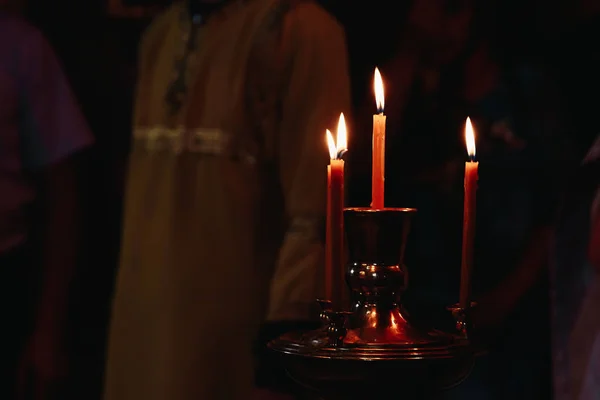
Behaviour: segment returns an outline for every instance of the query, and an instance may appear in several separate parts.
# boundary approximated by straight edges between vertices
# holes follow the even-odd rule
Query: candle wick
[[[475,162],[475,156],[473,155],[469,155],[468,157],[470,162]]]
[[[337,154],[337,155],[336,159],[341,160],[345,154],[346,154],[348,150],[347,149],[344,149],[340,150]]]

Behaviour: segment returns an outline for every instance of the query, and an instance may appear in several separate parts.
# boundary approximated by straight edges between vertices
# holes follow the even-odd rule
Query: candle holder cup
[[[346,339],[346,343],[364,343],[409,344],[430,342],[434,339],[412,327],[408,322],[407,312],[401,307],[401,296],[408,283],[408,271],[404,263],[404,252],[412,218],[417,209],[403,208],[373,209],[369,208],[349,208],[344,211],[347,243],[350,261],[347,268],[347,281],[351,294],[351,309],[354,313],[350,318],[350,327]]]
[[[346,208],[343,213],[348,250],[348,260],[346,278],[350,294],[349,310],[332,310],[330,301],[320,300],[322,327],[316,331],[287,333],[269,344],[270,349],[281,356],[281,361],[292,378],[327,399],[348,399],[383,396],[396,390],[401,390],[403,395],[419,397],[454,386],[466,378],[474,362],[474,353],[468,339],[464,310],[453,310],[458,329],[453,332],[417,328],[402,305],[402,294],[408,283],[408,269],[404,264],[404,253],[412,219],[417,209],[403,208]]]

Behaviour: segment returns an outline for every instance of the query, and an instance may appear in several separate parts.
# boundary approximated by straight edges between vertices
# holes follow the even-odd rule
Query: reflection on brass
[[[329,311],[328,313],[330,322],[328,326],[327,331],[329,339],[329,345],[333,347],[339,347],[343,346],[344,340],[347,334],[347,329],[348,317],[353,314],[348,311]]]
[[[317,303],[319,304],[320,308],[320,310],[319,319],[323,328],[327,328],[329,326],[330,322],[330,318],[329,314],[332,310],[332,302],[329,300],[317,299]]]
[[[344,212],[344,224],[348,253],[346,280],[350,293],[350,303],[346,310],[334,310],[330,301],[318,300],[321,309],[320,318],[322,326],[319,330],[308,332],[290,332],[270,343],[269,347],[278,354],[289,373],[296,381],[318,391],[323,398],[376,398],[394,390],[402,394],[419,396],[456,385],[466,378],[473,364],[474,354],[468,339],[468,313],[455,307],[449,308],[457,323],[457,332],[445,332],[415,328],[402,305],[402,293],[407,288],[409,269],[404,263],[404,254],[412,217],[416,214],[416,209],[406,208],[346,208]]]
[[[380,343],[391,344],[404,344],[427,343],[438,340],[411,327],[401,306],[400,297],[407,284],[407,269],[404,263],[404,252],[412,216],[416,213],[415,209],[403,208],[375,210],[368,208],[349,208],[344,211],[344,223],[350,262],[347,268],[347,281],[351,294],[351,309],[354,313],[350,322],[350,330],[345,342],[350,343],[376,344]]]
[[[476,307],[476,303],[472,302],[470,308],[466,309],[457,304],[448,307],[448,309],[452,314],[456,323],[455,327],[457,332],[463,339],[467,340],[470,338],[471,332],[473,327],[471,321],[471,310]]]

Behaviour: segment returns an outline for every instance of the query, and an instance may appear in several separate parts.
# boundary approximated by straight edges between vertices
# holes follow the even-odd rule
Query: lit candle
[[[469,158],[465,165],[464,192],[463,231],[461,274],[460,299],[460,307],[465,308],[470,307],[471,287],[471,278],[473,267],[473,256],[475,229],[476,211],[476,195],[478,175],[478,163],[475,159],[476,152],[475,137],[470,118],[467,118],[465,128],[465,136],[467,151]]]
[[[344,285],[345,279],[344,275],[343,244],[343,218],[344,196],[344,163],[342,156],[347,150],[347,134],[343,112],[340,116],[337,132],[337,138],[335,142],[329,129],[325,132],[330,155],[330,163],[327,168],[328,178],[327,207],[326,248],[325,293],[327,299],[332,301],[332,305],[340,307],[344,297]]]
[[[386,117],[384,114],[384,90],[382,78],[378,69],[376,67],[374,77],[374,87],[377,109],[377,113],[373,115],[372,171],[372,197],[371,208],[379,209],[384,207],[384,191],[385,169],[385,141]]]

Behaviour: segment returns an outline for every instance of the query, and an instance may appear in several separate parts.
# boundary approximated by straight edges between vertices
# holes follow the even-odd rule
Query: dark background
[[[150,19],[115,15],[109,11],[108,0],[27,0],[24,15],[44,32],[59,56],[97,140],[97,146],[88,152],[85,165],[86,183],[87,235],[85,256],[75,289],[72,324],[72,348],[73,360],[70,380],[75,383],[72,398],[94,400],[100,391],[103,366],[104,340],[119,243],[124,162],[128,149],[133,85],[135,81],[137,47],[140,35]],[[598,13],[600,9],[599,2],[590,0],[511,0],[494,2],[486,0],[486,29],[500,63],[509,63],[526,59],[551,71],[558,85],[564,117],[577,152],[581,155],[598,132],[596,119],[600,108],[600,57]],[[373,67],[381,64],[393,56],[397,32],[409,7],[409,1],[361,1],[323,0],[322,2],[346,27],[349,46],[355,104],[357,108],[370,93]],[[123,6],[164,5],[167,1],[123,0]]]

